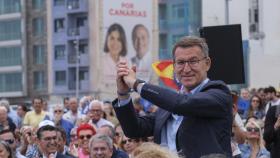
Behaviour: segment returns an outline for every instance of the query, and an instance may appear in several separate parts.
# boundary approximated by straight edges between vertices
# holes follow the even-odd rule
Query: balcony
[[[80,35],[80,29],[78,28],[68,28],[67,35],[70,36],[76,36]]]
[[[88,11],[88,7],[87,0],[68,0],[66,4],[66,9],[67,9],[69,13],[83,12],[87,12]]]
[[[68,58],[68,64],[76,64],[77,60],[78,60],[77,57],[76,53],[69,53]]]
[[[68,0],[67,3],[67,8],[68,10],[72,10],[79,9],[80,4],[79,6],[79,0]]]
[[[79,90],[84,91],[89,90],[89,80],[80,80],[78,86],[79,84]],[[70,81],[69,84],[69,90],[76,90],[76,82],[74,81]]]

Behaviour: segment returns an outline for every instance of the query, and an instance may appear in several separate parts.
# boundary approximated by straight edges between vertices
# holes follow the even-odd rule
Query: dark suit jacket
[[[132,102],[125,106],[116,108],[117,100],[113,102],[116,113],[126,136],[134,138],[137,137],[144,137],[153,136],[156,143],[161,144],[161,130],[172,113],[184,116],[184,118],[177,132],[177,150],[181,149],[186,158],[198,158],[204,155],[215,153],[219,153],[227,155],[227,157],[231,157],[232,153],[230,144],[232,121],[232,98],[229,90],[223,82],[219,81],[209,81],[199,92],[193,95],[189,96],[175,92],[171,90],[150,84],[146,84],[142,87],[141,96],[161,108],[154,114],[142,117],[137,116],[134,110]]]
[[[279,158],[280,156],[280,129],[275,130],[274,127],[275,122],[277,121],[276,112],[276,107],[280,105],[275,106],[271,106],[268,111],[266,115],[266,117],[264,127],[264,133],[263,137],[266,143],[266,147],[271,153],[271,158]]]

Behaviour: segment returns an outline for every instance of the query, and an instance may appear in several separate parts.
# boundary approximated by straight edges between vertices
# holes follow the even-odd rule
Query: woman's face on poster
[[[107,44],[109,51],[112,55],[119,55],[122,49],[122,45],[120,37],[120,33],[117,31],[112,31],[108,37],[108,41]]]

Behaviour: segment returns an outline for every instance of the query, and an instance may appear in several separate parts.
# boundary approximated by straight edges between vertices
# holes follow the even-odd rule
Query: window
[[[54,22],[54,31],[56,32],[60,32],[64,31],[64,19],[63,18],[61,19],[55,19]]]
[[[54,0],[54,6],[63,6],[65,4],[65,0]]]
[[[66,85],[66,71],[56,71],[55,74],[55,85],[57,86],[62,85]]]
[[[20,4],[20,0],[0,0],[0,16],[1,14],[16,13],[21,11]]]
[[[79,52],[82,54],[87,54],[88,52],[88,44],[86,43],[81,43],[79,46]]]
[[[21,47],[19,46],[15,47],[4,47],[0,48],[0,67],[3,66],[10,66],[21,65]]]
[[[68,0],[67,3],[67,8],[70,10],[79,8],[79,0]]]
[[[176,4],[172,5],[172,16],[175,18],[179,19],[180,18],[184,18],[185,16],[185,7],[184,9],[185,5],[183,4]]]
[[[77,27],[80,27],[88,25],[87,24],[87,17],[78,17],[77,20]]]
[[[44,64],[45,62],[45,52],[44,54],[45,49],[44,45],[35,45],[33,49],[33,55],[34,59],[33,63],[36,64]]]
[[[167,18],[167,8],[166,4],[159,4],[159,20],[166,20]]]
[[[54,53],[55,60],[63,60],[65,57],[65,46],[63,45],[59,45],[55,46],[55,52],[54,50],[55,54]]]
[[[0,73],[0,92],[9,92],[22,91],[22,76],[21,72],[16,72],[14,73]]]
[[[45,84],[44,80],[45,74],[43,71],[37,71],[35,72],[34,73],[34,81],[33,79],[34,83],[34,89],[37,90],[44,90],[45,88]]]
[[[44,0],[32,0],[32,5],[33,9],[38,10],[42,10],[44,7]]]
[[[14,20],[0,21],[0,41],[12,40],[16,40],[21,39],[21,22],[19,18],[18,20]]]
[[[44,24],[45,26],[44,21],[42,17],[37,18],[33,19],[33,35],[36,36],[42,36],[44,33],[44,28],[45,30],[44,26]]]
[[[89,75],[88,68],[84,67],[81,67],[79,73],[79,80],[89,80]]]

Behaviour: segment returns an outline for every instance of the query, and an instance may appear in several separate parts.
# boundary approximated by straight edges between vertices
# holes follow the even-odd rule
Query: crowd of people
[[[229,157],[240,158],[280,158],[280,96],[274,87],[270,87],[255,89],[241,89],[239,93],[231,90],[221,81],[212,81],[207,78],[207,72],[210,68],[211,62],[208,53],[208,46],[203,39],[195,37],[185,37],[175,44],[173,51],[174,70],[182,86],[179,92],[147,83],[137,78],[134,70],[128,67],[126,61],[120,61],[117,65],[117,91],[118,97],[113,102],[99,100],[93,96],[89,96],[64,98],[56,104],[48,105],[47,101],[40,98],[32,98],[32,108],[22,104],[17,106],[17,111],[12,110],[7,99],[0,100],[0,158],[132,158],[177,158],[181,157],[192,158],[225,158]],[[140,95],[130,96],[132,90]],[[153,105],[150,106],[143,105],[147,101]]]
[[[176,153],[174,153],[153,143],[153,137],[131,138],[125,136],[117,118],[111,102],[107,101],[103,102],[95,99],[91,96],[84,96],[79,101],[76,97],[63,99],[61,103],[50,105],[44,111],[43,100],[40,98],[34,98],[31,109],[23,104],[17,106],[16,112],[11,109],[7,100],[2,99],[0,102],[0,149],[0,157],[33,158],[56,154],[57,157],[66,157],[93,158],[103,155],[107,158],[123,158],[134,157],[145,158],[145,156],[139,156],[140,151],[149,156],[160,154],[170,157],[177,157]],[[266,158],[279,156],[279,129],[280,125],[279,112],[277,106],[280,101],[279,93],[272,87],[269,87],[256,90],[241,89],[241,93],[237,97],[236,92],[232,92],[234,100],[233,113],[234,119],[232,127],[232,149],[233,157],[238,158]],[[135,98],[135,107],[137,114],[143,116],[150,115],[157,111],[155,106],[149,108],[154,110],[144,110],[143,106],[138,102],[140,98]],[[245,103],[248,103],[247,108],[243,108]],[[268,108],[266,112],[266,106],[272,106]],[[159,149],[161,153],[157,153]]]

